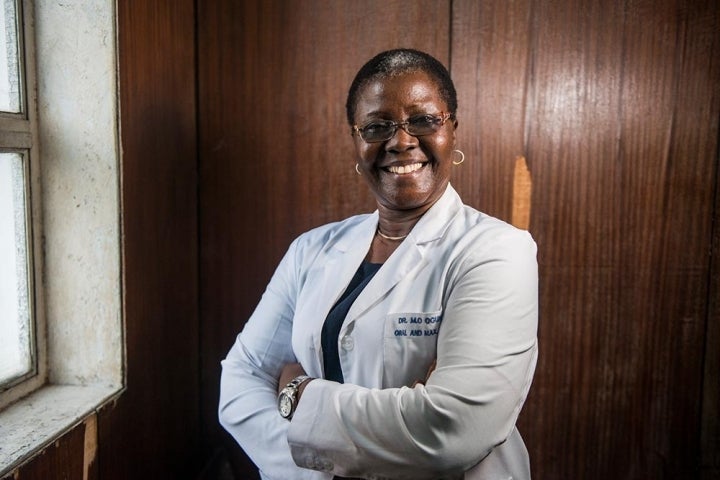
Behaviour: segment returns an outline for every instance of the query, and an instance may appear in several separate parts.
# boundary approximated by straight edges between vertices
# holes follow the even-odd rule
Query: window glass
[[[28,261],[27,203],[26,196],[27,181],[23,155],[19,153],[0,152],[0,266],[0,343],[0,386],[33,372],[33,337],[32,332]]]
[[[19,56],[18,13],[17,5],[15,0],[0,0],[0,35],[0,111],[18,113],[22,111],[21,97],[21,84]]]

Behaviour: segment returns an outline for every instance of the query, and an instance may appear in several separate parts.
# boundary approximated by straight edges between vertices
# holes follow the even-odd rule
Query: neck
[[[390,236],[383,233],[378,226],[377,230],[377,234],[381,236],[383,238],[390,241],[398,241],[402,240],[408,236],[408,234],[406,234],[398,236]]]
[[[395,241],[404,239],[409,233],[427,210],[427,208],[404,211],[390,210],[379,206],[378,209],[379,216],[377,230],[379,236],[387,240]]]

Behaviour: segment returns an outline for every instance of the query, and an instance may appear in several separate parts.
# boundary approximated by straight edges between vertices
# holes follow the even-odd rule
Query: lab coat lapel
[[[330,310],[344,291],[365,257],[372,241],[379,215],[375,212],[359,223],[350,227],[347,231],[340,233],[327,247],[327,251],[322,263],[314,266],[309,275],[304,289],[307,293],[307,303],[303,303],[302,311],[297,314],[313,332],[320,332],[323,324]],[[316,348],[320,347],[320,334],[315,340]]]
[[[345,321],[346,325],[354,320],[386,296],[399,281],[409,275],[415,270],[424,267],[425,261],[418,246],[407,238],[398,248],[363,290],[350,308]]]
[[[381,300],[403,279],[425,268],[428,262],[426,255],[427,245],[442,237],[449,225],[452,218],[459,210],[462,204],[461,199],[449,184],[444,194],[418,222],[408,236],[397,249],[360,294],[349,311],[345,321],[345,326],[355,320],[371,307]]]

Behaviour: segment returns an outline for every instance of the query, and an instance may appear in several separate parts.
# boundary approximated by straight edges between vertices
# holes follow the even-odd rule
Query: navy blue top
[[[330,311],[323,326],[321,336],[325,379],[343,383],[344,379],[339,359],[338,340],[340,330],[350,308],[356,299],[382,265],[363,261],[343,294]]]

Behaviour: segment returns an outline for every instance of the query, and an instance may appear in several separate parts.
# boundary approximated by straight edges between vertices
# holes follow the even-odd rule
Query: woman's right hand
[[[419,384],[425,385],[431,374],[435,369],[436,368],[437,360],[434,360],[428,369],[424,380],[417,380],[413,383],[412,388]]]

